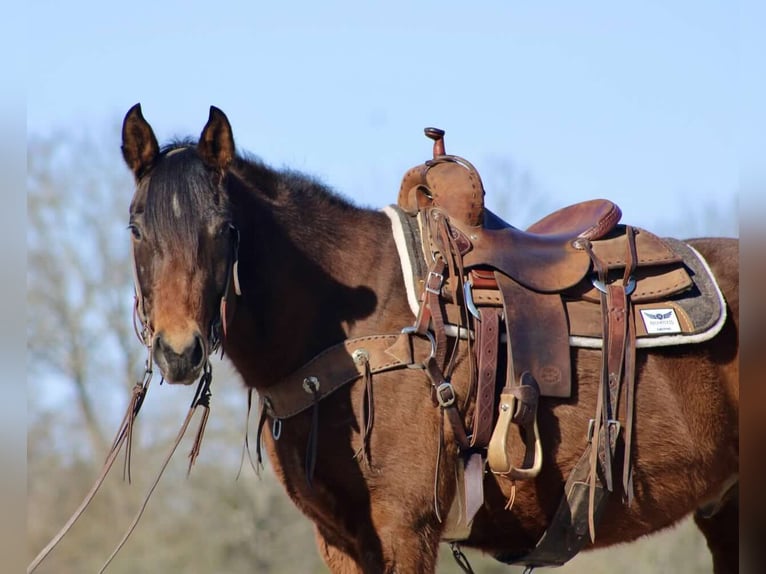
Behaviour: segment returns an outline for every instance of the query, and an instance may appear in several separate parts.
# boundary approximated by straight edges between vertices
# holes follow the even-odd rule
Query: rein
[[[100,488],[111,469],[123,444],[127,441],[125,469],[130,477],[130,465],[129,460],[131,448],[133,423],[139,412],[149,387],[153,375],[151,365],[151,353],[147,360],[143,381],[136,383],[133,389],[131,399],[118,431],[102,468],[95,482],[73,514],[61,529],[39,553],[27,568],[27,574],[35,571],[36,569],[67,533],[84,512]]]
[[[153,356],[152,352],[153,330],[146,314],[144,300],[139,279],[134,249],[131,241],[131,259],[135,293],[133,313],[133,326],[137,337],[148,351],[142,380],[134,385],[129,403],[121,424],[97,479],[80,504],[62,528],[38,554],[27,567],[27,574],[34,572],[82,515],[106,479],[123,445],[126,444],[123,477],[131,481],[130,466],[134,423],[146,396],[153,374]],[[187,472],[188,476],[201,450],[201,445],[210,411],[212,368],[208,360],[205,365],[187,415],[167,456],[128,529],[99,572],[103,572],[122,548],[136,527],[146,508],[148,502],[185,433],[198,407],[204,409],[189,457]],[[214,354],[221,345],[227,334],[227,306],[232,283],[236,295],[241,295],[238,270],[239,230],[233,225],[229,225],[233,233],[232,254],[228,268],[226,283],[219,307],[219,315],[210,323],[209,354]]]

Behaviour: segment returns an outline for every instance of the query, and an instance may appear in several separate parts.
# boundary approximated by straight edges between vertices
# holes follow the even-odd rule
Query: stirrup
[[[518,386],[510,387],[506,386],[500,394],[499,415],[488,448],[488,464],[493,473],[514,479],[531,479],[538,475],[542,466],[542,450],[537,421],[537,409],[539,397],[539,387],[533,376],[528,372],[523,372]],[[524,428],[525,455],[521,467],[515,467],[510,459],[509,446],[512,431],[511,422]]]

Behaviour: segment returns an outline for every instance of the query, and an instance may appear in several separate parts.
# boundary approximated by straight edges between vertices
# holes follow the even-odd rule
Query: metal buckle
[[[436,389],[436,394],[437,400],[439,404],[442,408],[446,408],[451,406],[455,403],[456,397],[452,384],[444,380]],[[444,391],[449,391],[449,396],[445,399],[442,394]]]
[[[595,423],[595,419],[589,419],[587,434],[587,441],[591,442],[594,433]],[[618,435],[621,429],[621,423],[617,420],[612,419],[608,420],[608,425],[615,427],[613,430]]]
[[[443,274],[437,273],[433,271],[429,271],[426,279],[425,286],[426,291],[433,294],[440,295],[444,280]],[[430,286],[432,278],[438,279],[438,285],[434,288]]]

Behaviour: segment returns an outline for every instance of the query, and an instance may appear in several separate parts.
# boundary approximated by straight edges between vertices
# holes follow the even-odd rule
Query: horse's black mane
[[[148,226],[163,231],[163,235],[173,244],[185,246],[183,250],[190,257],[196,256],[200,223],[213,216],[226,217],[225,206],[218,201],[213,174],[201,161],[196,151],[196,142],[190,139],[173,140],[160,150],[160,159],[152,170],[147,194],[145,215]],[[255,155],[238,153],[230,170],[245,186],[265,199],[286,220],[308,224],[321,223],[314,220],[318,215],[335,213],[347,217],[357,215],[364,211],[310,175],[289,169],[276,169],[269,166]]]

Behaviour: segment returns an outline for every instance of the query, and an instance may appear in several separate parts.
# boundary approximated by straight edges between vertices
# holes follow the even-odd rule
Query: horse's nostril
[[[164,356],[166,348],[166,344],[163,339],[161,335],[158,335],[155,340],[154,344],[154,348],[153,350],[156,357]]]
[[[202,339],[199,335],[195,335],[190,356],[190,363],[195,367],[199,367],[204,360],[204,345]]]

